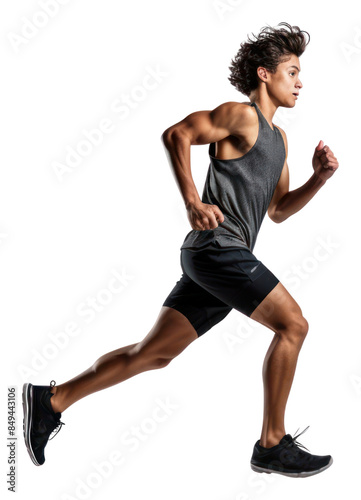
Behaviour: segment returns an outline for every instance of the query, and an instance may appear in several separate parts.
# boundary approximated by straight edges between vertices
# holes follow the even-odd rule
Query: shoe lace
[[[295,435],[292,437],[292,439],[287,446],[296,446],[301,447],[309,451],[308,449],[296,440],[299,436],[303,434],[310,426],[307,426],[302,432],[297,435]],[[298,431],[299,429],[299,427],[295,433],[296,434]]]
[[[56,425],[56,426],[50,435],[49,440],[52,440],[58,433],[61,429],[64,424],[65,426],[65,423],[64,423],[59,420]]]
[[[60,419],[59,419],[56,424],[56,427],[55,427],[50,435],[49,440],[52,440],[58,433],[61,429],[64,424],[65,426],[65,423],[61,422]],[[56,384],[56,383],[53,379],[50,383],[50,388],[53,388]]]

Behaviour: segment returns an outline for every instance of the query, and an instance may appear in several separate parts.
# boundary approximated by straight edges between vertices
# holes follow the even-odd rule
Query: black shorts
[[[197,332],[198,336],[202,335],[226,317],[233,308],[249,317],[256,308],[279,282],[278,278],[247,248],[218,249],[215,245],[210,248],[199,250],[181,249],[180,261],[183,274],[162,305],[174,308],[186,316]]]

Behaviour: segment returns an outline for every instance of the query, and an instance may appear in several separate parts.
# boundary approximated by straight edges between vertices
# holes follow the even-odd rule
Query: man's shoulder
[[[258,122],[257,113],[254,107],[251,106],[249,101],[245,102],[228,101],[219,105],[214,111],[218,116],[222,116],[222,123],[228,123],[230,129],[235,130],[242,134],[242,130],[246,130],[249,126],[254,125]]]
[[[254,110],[252,108],[251,103],[250,101],[242,102],[230,101],[228,101],[221,104],[214,109],[216,109],[221,110],[226,112],[237,113],[247,114],[247,113],[251,115],[254,114]]]

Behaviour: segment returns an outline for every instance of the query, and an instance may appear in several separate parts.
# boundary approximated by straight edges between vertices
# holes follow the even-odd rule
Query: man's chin
[[[296,101],[295,99],[293,103],[290,103],[289,101],[282,106],[282,107],[289,108],[294,108],[296,105]]]

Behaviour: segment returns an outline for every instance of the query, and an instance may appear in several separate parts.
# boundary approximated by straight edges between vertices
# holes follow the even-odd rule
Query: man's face
[[[299,59],[296,55],[292,54],[289,60],[280,63],[277,67],[276,73],[273,74],[267,71],[267,91],[271,98],[274,99],[278,106],[288,107],[294,107],[297,99],[294,94],[299,92],[303,86],[299,78],[299,73],[301,70]]]

